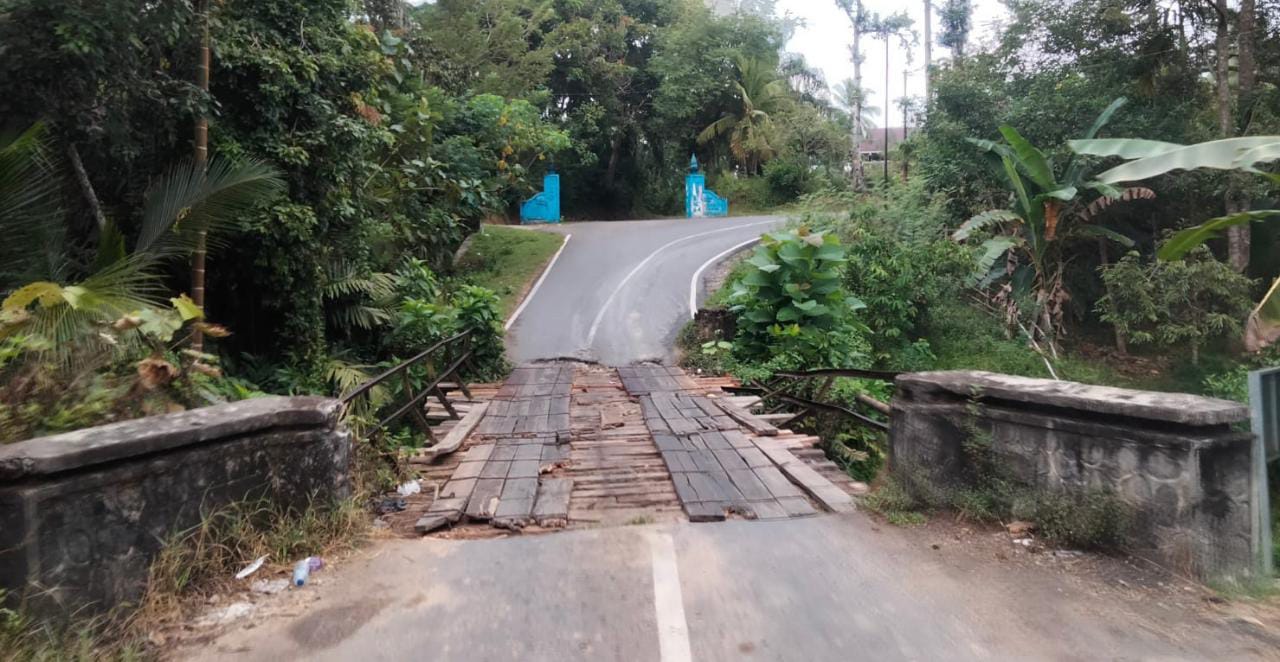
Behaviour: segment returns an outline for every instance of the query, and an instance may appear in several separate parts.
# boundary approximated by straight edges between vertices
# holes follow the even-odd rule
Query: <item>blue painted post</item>
[[[686,202],[685,209],[687,218],[718,217],[728,215],[728,201],[706,188],[706,177],[701,171],[695,154],[691,159],[690,166],[690,172],[686,178]]]
[[[561,222],[560,197],[560,176],[553,171],[544,176],[544,184],[543,191],[521,205],[521,219],[523,224],[538,223],[557,223]]]

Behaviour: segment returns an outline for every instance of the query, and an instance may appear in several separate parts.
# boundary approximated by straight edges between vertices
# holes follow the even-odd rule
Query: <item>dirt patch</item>
[[[932,515],[924,525],[897,528],[904,536],[936,554],[940,562],[957,567],[977,578],[991,572],[1026,583],[1028,592],[1035,590],[1034,585],[1057,582],[1075,592],[1089,595],[1095,603],[1120,615],[1139,617],[1146,626],[1175,640],[1191,636],[1186,628],[1226,628],[1266,646],[1258,651],[1263,659],[1280,659],[1280,597],[1249,599],[1226,597],[1204,584],[1175,574],[1145,559],[1121,554],[1113,555],[1058,548],[1046,545],[1031,534],[1011,535],[1004,526],[964,521],[949,515]],[[875,532],[895,526],[876,515]]]

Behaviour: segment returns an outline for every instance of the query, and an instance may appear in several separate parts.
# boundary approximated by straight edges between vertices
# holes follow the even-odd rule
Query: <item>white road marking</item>
[[[548,276],[568,244],[573,234],[569,234],[565,236],[561,246],[554,255],[533,287],[520,305],[509,318],[504,326],[504,330],[509,330],[534,297]]]
[[[655,612],[660,648],[660,662],[691,662],[692,658],[688,627],[685,615],[674,541],[669,533],[650,531],[649,538],[652,558]]]
[[[696,314],[698,309],[697,302],[697,296],[699,280],[703,272],[709,267],[729,255],[749,245],[759,242],[760,238],[754,238],[736,245],[717,255],[706,262],[696,271],[691,280],[690,293],[690,310],[691,318],[696,318]]]
[[[591,347],[607,310],[627,283],[652,260],[665,250],[683,242],[705,236],[738,230],[745,228],[769,224],[777,224],[779,219],[772,220],[734,226],[682,237],[665,244],[654,251],[626,275],[605,301],[593,322],[590,328],[586,343],[587,347]]]

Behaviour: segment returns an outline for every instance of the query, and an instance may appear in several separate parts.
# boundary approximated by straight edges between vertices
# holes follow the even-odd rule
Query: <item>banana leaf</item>
[[[1239,213],[1211,219],[1197,226],[1183,230],[1173,235],[1160,249],[1157,254],[1159,259],[1168,261],[1180,259],[1193,249],[1209,240],[1217,237],[1222,230],[1279,215],[1280,210],[1260,210]]]
[[[1229,170],[1251,167],[1253,163],[1241,164],[1241,157],[1251,151],[1280,142],[1280,136],[1264,136],[1226,139],[1173,148],[1172,144],[1149,141],[1125,140],[1091,140],[1069,141],[1071,148],[1079,153],[1100,156],[1123,156],[1134,160],[1111,169],[1099,175],[1098,180],[1107,183],[1143,180],[1177,170],[1191,170],[1203,168]]]

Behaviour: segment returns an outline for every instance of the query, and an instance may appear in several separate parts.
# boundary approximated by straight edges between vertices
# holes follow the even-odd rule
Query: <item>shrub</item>
[[[764,177],[767,183],[771,202],[775,204],[786,204],[796,200],[807,191],[810,181],[809,170],[805,165],[786,159],[775,159],[767,164],[764,169]]]
[[[841,282],[842,268],[847,259],[837,236],[803,228],[766,235],[752,257],[746,263],[750,265],[744,276],[736,282],[730,300],[738,316],[737,353],[739,358],[766,362],[778,367],[819,366],[849,366],[866,356],[869,346],[864,336],[865,328],[855,321],[853,312],[863,305],[844,291]]]
[[[1225,264],[1214,259],[1208,248],[1202,246],[1180,261],[1144,262],[1136,252],[1131,252],[1115,264],[1101,270],[1108,294],[1099,299],[1096,307],[1103,321],[1111,324],[1133,344],[1151,343],[1166,348],[1184,347],[1190,352],[1192,364],[1198,364],[1201,350],[1211,340],[1239,334],[1251,306],[1250,292],[1251,281]]]

